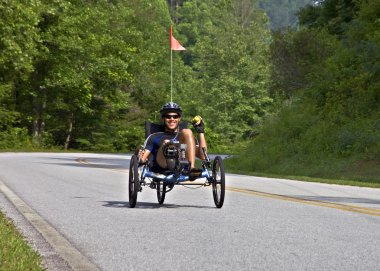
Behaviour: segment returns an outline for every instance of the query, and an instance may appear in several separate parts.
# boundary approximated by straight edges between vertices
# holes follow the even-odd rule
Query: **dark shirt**
[[[159,166],[158,165],[156,161],[157,154],[159,149],[163,144],[165,140],[175,141],[178,142],[180,133],[174,132],[159,132],[152,134],[146,139],[145,148],[145,149],[149,150],[152,156],[153,160],[152,160],[154,168],[155,167]]]

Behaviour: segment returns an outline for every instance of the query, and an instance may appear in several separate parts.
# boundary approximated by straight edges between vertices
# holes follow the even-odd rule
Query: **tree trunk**
[[[40,87],[39,82],[39,74],[37,68],[34,73],[34,83],[35,95],[33,98],[33,107],[34,117],[32,130],[32,134],[33,138],[39,138],[42,134],[44,132],[45,124],[44,117],[44,113],[46,109],[46,105],[47,95],[45,90]]]
[[[69,145],[70,145],[73,128],[74,120],[74,113],[71,113],[71,115],[68,131],[64,147],[65,150],[68,150]]]

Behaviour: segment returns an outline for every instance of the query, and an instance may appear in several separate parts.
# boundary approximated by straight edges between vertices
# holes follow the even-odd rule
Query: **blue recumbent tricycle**
[[[186,148],[186,144],[181,144],[177,141],[171,141],[164,147],[164,155],[168,165],[168,169],[162,170],[156,170],[152,167],[152,163],[140,164],[138,156],[135,153],[130,160],[129,177],[129,204],[132,209],[136,206],[138,192],[141,192],[144,186],[157,190],[157,197],[159,205],[164,204],[166,193],[170,191],[177,185],[185,185],[212,186],[213,199],[216,207],[219,208],[223,207],[225,192],[225,175],[222,158],[217,155],[212,162],[205,149],[202,149],[205,159],[201,161],[202,167],[202,171],[197,177],[190,180],[189,175],[185,173],[189,163],[185,157]],[[197,182],[192,182],[196,180]]]

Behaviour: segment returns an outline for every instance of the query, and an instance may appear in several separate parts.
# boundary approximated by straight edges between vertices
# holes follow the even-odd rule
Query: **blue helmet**
[[[169,102],[162,106],[162,108],[160,110],[160,116],[163,117],[166,113],[173,112],[174,112],[180,115],[180,116],[182,115],[182,111],[181,107],[177,104],[173,102]]]

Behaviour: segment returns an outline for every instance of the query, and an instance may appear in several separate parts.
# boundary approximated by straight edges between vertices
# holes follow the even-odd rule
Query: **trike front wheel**
[[[158,202],[161,206],[164,203],[166,194],[166,184],[162,181],[157,181],[157,187],[156,185],[157,195]]]
[[[131,208],[134,208],[137,202],[137,196],[140,185],[138,167],[138,157],[135,155],[133,155],[130,161],[129,174],[129,204]]]
[[[217,208],[221,208],[223,206],[225,194],[225,174],[222,159],[220,156],[216,156],[213,163],[212,172],[212,187],[214,202]]]

